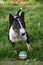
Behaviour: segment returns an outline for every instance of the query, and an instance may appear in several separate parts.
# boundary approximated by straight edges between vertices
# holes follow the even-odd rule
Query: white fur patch
[[[17,16],[14,16],[15,19]]]
[[[17,19],[21,27],[22,28],[23,28],[19,19]]]
[[[12,25],[9,32],[9,38],[12,42],[16,42],[24,40],[26,41],[27,37],[26,38],[26,33],[24,36],[20,36],[13,30]]]

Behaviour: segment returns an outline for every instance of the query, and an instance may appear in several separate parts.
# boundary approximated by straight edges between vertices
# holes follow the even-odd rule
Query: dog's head
[[[23,10],[19,16],[19,14],[21,10],[19,10],[16,15],[16,16],[11,15],[13,14],[9,14],[10,27],[12,26],[12,29],[17,33],[20,35],[24,36],[25,34],[25,25],[24,18],[24,14]]]

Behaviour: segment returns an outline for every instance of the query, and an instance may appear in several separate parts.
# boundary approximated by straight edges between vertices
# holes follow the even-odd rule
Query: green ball
[[[19,54],[19,58],[22,59],[26,59],[27,57],[27,52],[25,51],[21,51]]]

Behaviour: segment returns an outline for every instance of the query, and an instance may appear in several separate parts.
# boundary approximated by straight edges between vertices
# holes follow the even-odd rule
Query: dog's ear
[[[24,16],[24,12],[21,13],[21,18],[23,23],[24,29],[26,26],[25,27]]]
[[[11,14],[9,14],[9,18],[10,26],[14,20],[14,16]]]
[[[24,21],[24,12],[22,12],[21,15],[22,21]]]

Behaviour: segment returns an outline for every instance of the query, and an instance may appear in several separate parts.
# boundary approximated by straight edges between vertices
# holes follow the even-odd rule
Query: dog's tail
[[[17,13],[17,17],[19,15],[22,9],[23,8],[20,8]]]

